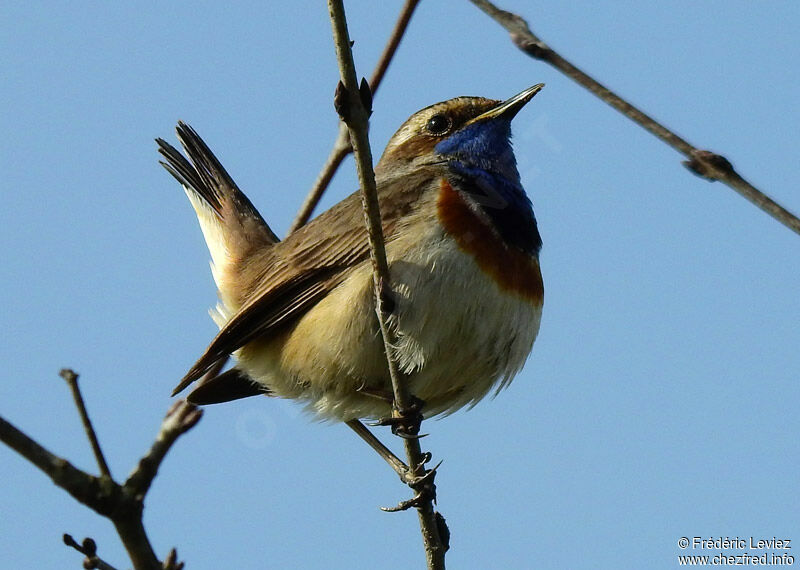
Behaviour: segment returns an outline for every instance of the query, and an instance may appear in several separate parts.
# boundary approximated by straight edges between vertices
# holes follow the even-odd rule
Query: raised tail
[[[158,150],[164,159],[160,163],[183,187],[195,211],[211,256],[211,270],[218,289],[220,302],[210,314],[221,328],[241,304],[242,294],[252,285],[242,271],[242,264],[264,248],[269,248],[279,240],[250,201],[239,189],[233,180],[200,136],[187,124],[179,122],[176,129],[178,138],[186,153],[187,158],[163,139],[157,138]],[[227,358],[218,360],[215,374],[220,371]],[[182,382],[175,391],[181,391],[189,382]]]
[[[174,176],[183,187],[196,213],[212,259],[212,272],[223,302],[228,295],[234,294],[235,284],[228,282],[237,272],[237,264],[258,248],[267,247],[280,241],[250,201],[241,191],[213,153],[192,127],[181,121],[176,128],[177,136],[185,151],[188,159],[163,139],[156,139],[159,152],[165,160],[160,162],[168,172]]]

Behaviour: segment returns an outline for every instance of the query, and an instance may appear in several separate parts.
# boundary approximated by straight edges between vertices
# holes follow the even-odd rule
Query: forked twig
[[[106,472],[99,478],[73,466],[66,460],[52,453],[0,416],[0,440],[32,463],[79,502],[112,521],[136,570],[177,570],[182,567],[173,550],[162,565],[155,554],[145,530],[142,519],[145,496],[162,461],[178,437],[196,425],[203,413],[198,408],[184,401],[177,401],[168,411],[155,441],[124,484],[120,485]],[[81,546],[66,534],[65,543],[85,554],[94,568],[111,568],[96,556],[96,546],[91,539],[84,540]],[[77,393],[77,374],[65,369],[61,374],[71,386],[75,385],[73,396]],[[87,416],[84,424],[94,434]],[[85,414],[85,407],[79,406]]]

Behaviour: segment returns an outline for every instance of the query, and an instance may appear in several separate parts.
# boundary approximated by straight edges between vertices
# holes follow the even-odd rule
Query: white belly
[[[518,295],[501,292],[493,280],[439,228],[434,227],[425,235],[410,235],[406,243],[397,240],[387,246],[395,308],[391,323],[399,339],[395,350],[399,365],[408,378],[411,393],[425,401],[424,416],[451,412],[482,399],[493,387],[503,388],[523,366],[538,332],[542,307]],[[391,390],[373,304],[371,266],[366,262],[354,270],[351,276],[304,316],[287,335],[241,352],[238,366],[279,396],[304,399],[311,409],[323,417],[342,419],[388,416],[391,403],[374,395],[378,391],[390,396]]]

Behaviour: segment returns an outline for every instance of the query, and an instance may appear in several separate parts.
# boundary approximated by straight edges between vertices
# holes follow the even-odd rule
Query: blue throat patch
[[[500,118],[471,124],[436,145],[435,152],[449,158],[449,165],[452,175],[450,181],[453,187],[469,196],[492,222],[496,230],[507,244],[531,254],[538,254],[542,244],[531,202],[522,187],[511,143],[510,121]]]

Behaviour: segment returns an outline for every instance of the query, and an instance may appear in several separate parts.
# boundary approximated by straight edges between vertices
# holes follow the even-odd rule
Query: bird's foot
[[[416,439],[422,437],[428,434],[419,434],[421,423],[423,419],[422,410],[424,406],[424,401],[414,396],[411,396],[411,402],[409,406],[403,409],[395,409],[393,415],[389,417],[380,418],[369,425],[374,426],[390,426],[393,434],[405,439]]]
[[[440,461],[436,466],[429,470],[426,470],[422,476],[409,475],[404,482],[416,492],[412,498],[402,501],[393,507],[381,507],[381,510],[388,512],[397,512],[419,507],[430,501],[436,504],[436,487],[434,481],[436,473],[441,463]],[[423,464],[430,460],[430,454],[426,452]]]

